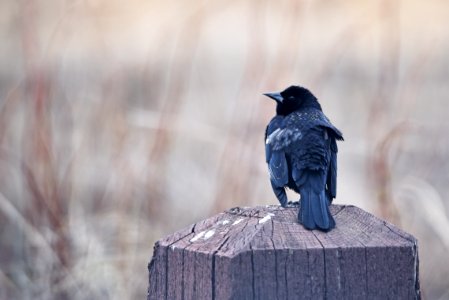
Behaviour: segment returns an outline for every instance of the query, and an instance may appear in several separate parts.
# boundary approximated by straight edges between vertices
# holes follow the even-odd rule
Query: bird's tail
[[[303,185],[300,192],[301,196],[301,203],[299,212],[298,217],[299,222],[303,224],[305,228],[310,229],[319,229],[324,231],[328,231],[335,227],[335,222],[330,212],[329,207],[329,202],[327,198],[324,188],[318,189],[313,185],[313,178],[309,178],[309,182]]]

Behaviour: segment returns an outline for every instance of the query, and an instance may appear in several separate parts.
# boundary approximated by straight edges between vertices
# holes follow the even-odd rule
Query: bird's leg
[[[281,206],[285,208],[287,205],[288,200],[287,197],[284,187],[280,187],[276,186],[273,182],[271,182],[272,188],[275,194],[279,201]]]

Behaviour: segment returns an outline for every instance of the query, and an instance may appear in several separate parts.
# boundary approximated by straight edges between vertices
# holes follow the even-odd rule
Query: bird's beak
[[[277,102],[281,103],[283,102],[283,98],[279,92],[274,92],[276,93],[264,93],[263,95],[267,96],[268,97],[269,97]]]

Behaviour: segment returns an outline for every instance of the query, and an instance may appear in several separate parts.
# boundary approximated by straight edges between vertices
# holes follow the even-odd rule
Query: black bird
[[[279,93],[266,93],[265,95],[276,101],[276,115],[267,126],[265,134],[265,142],[266,160],[269,170],[272,188],[281,205],[285,207],[288,201],[285,190],[286,186],[301,195],[301,203],[298,215],[298,221],[308,229],[316,229],[327,231],[335,227],[335,222],[329,210],[329,205],[336,196],[337,164],[337,140],[343,140],[342,133],[334,126],[324,114],[316,97],[308,89],[298,86],[291,86]]]

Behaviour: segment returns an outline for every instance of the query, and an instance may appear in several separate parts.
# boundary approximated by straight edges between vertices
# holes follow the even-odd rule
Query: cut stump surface
[[[150,278],[148,299],[420,299],[418,268],[417,240],[411,235],[384,221],[354,206],[331,205],[331,211],[338,227],[327,233],[307,230],[297,222],[297,206],[285,208],[274,206],[243,208],[234,208],[197,223],[164,238],[155,244],[153,257],[149,265]]]

